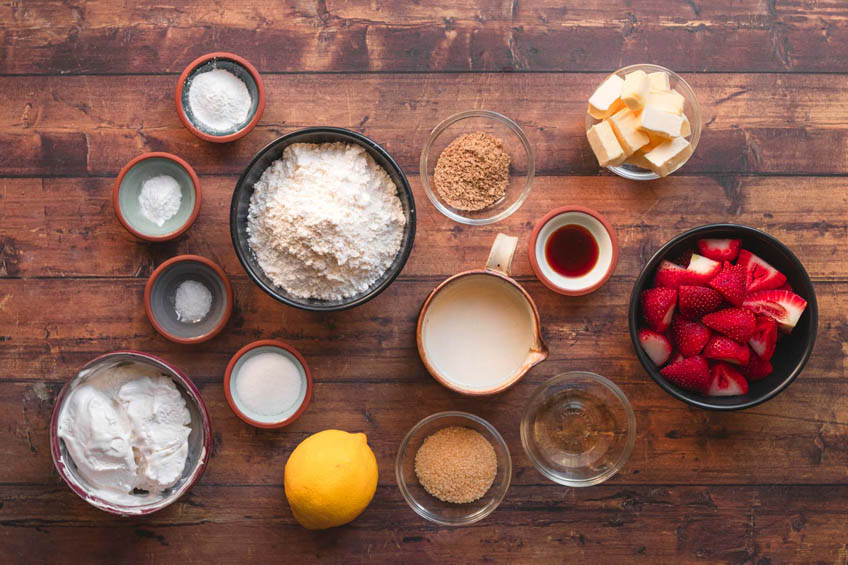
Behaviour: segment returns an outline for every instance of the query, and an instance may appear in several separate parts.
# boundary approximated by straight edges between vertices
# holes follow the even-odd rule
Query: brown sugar
[[[497,471],[497,458],[494,448],[488,440],[478,432],[469,428],[457,426],[451,426],[439,430],[426,438],[417,452],[415,458],[415,472],[420,483],[429,494],[443,501],[451,503],[468,503],[479,499],[486,494],[494,481]]]
[[[434,181],[436,189],[443,200],[454,208],[469,211],[477,211],[492,205],[504,197],[509,181],[510,156],[504,149],[502,140],[490,134],[482,132],[473,132],[456,137],[440,154],[434,171]]]

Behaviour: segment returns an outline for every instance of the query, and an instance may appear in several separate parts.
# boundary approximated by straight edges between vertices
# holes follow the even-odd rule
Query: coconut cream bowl
[[[217,143],[224,143],[234,141],[248,134],[259,122],[265,107],[265,90],[261,76],[252,64],[240,56],[225,52],[214,52],[202,56],[191,62],[182,73],[177,83],[175,99],[178,116],[186,128],[197,137],[206,141]],[[189,100],[189,92],[192,80],[198,75],[216,69],[223,69],[238,77],[246,86],[251,98],[251,105],[245,120],[229,130],[224,131],[210,130],[193,114]]]
[[[164,337],[179,344],[191,344],[204,342],[213,338],[224,328],[230,317],[234,301],[232,287],[223,269],[207,258],[195,255],[181,255],[167,260],[154,270],[145,285],[144,298],[145,311],[151,324]],[[198,281],[210,291],[212,300],[208,314],[201,321],[194,323],[180,322],[175,309],[175,297],[178,287],[186,280]]]
[[[50,442],[52,459],[60,476],[74,492],[94,507],[116,515],[133,516],[150,514],[168,506],[183,496],[199,479],[206,468],[211,451],[212,430],[206,407],[198,389],[186,375],[164,360],[142,352],[126,350],[108,353],[94,359],[88,363],[75,375],[70,378],[61,390],[56,400],[50,423]],[[139,364],[150,368],[153,372],[170,377],[184,399],[191,418],[191,432],[188,439],[188,457],[181,477],[175,485],[167,490],[161,499],[151,502],[145,502],[143,497],[139,497],[140,503],[136,506],[115,504],[99,497],[96,492],[78,472],[76,465],[70,456],[63,440],[59,438],[58,429],[60,417],[65,403],[72,391],[98,372],[125,364]]]
[[[532,232],[528,245],[529,260],[532,268],[538,279],[548,288],[557,293],[570,296],[579,296],[594,292],[606,283],[614,271],[618,260],[619,246],[614,228],[601,214],[591,209],[580,206],[564,206],[551,211],[538,222]],[[547,248],[553,235],[561,228],[567,226],[578,226],[587,230],[597,245],[597,260],[588,272],[580,276],[566,276],[556,271],[547,258]]]
[[[184,160],[173,154],[161,152],[149,152],[138,156],[126,164],[119,173],[113,187],[113,204],[118,220],[130,233],[140,239],[152,242],[161,242],[175,239],[184,234],[194,222],[199,213],[201,202],[201,190],[198,176],[190,165]],[[175,179],[180,187],[180,206],[175,215],[167,220],[160,226],[150,220],[142,213],[139,198],[144,182],[148,179],[165,174]]]
[[[313,387],[313,380],[308,366],[305,359],[295,348],[284,342],[277,340],[260,340],[248,344],[238,351],[231,359],[226,369],[224,381],[224,389],[228,404],[236,415],[245,422],[255,427],[267,429],[281,428],[290,424],[299,418],[310,404]],[[298,371],[301,381],[301,391],[299,396],[291,407],[282,407],[279,412],[271,416],[260,414],[251,410],[239,396],[238,389],[239,371],[250,358],[263,353],[273,353],[284,356],[294,364]]]

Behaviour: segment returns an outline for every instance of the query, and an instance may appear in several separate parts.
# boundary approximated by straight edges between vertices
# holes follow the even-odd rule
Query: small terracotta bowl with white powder
[[[198,176],[186,161],[173,154],[161,152],[151,152],[140,155],[129,162],[121,169],[113,188],[113,205],[119,221],[131,234],[146,241],[157,242],[172,240],[184,234],[194,222],[199,213],[201,204],[201,191]]]
[[[265,106],[265,91],[262,79],[255,67],[245,59],[232,53],[214,52],[197,58],[188,65],[178,79],[175,96],[176,108],[181,121],[192,134],[203,140],[218,143],[224,143],[234,141],[248,134],[260,120]]]
[[[229,320],[233,306],[233,292],[225,272],[216,264],[207,258],[195,255],[180,255],[167,260],[154,270],[145,286],[144,301],[147,317],[156,330],[164,337],[177,343],[186,344],[200,343],[210,340],[221,331]]]
[[[243,421],[258,428],[271,429],[284,427],[295,421],[307,408],[312,397],[313,380],[306,361],[298,351],[284,342],[276,340],[260,340],[246,345],[233,356],[227,367],[224,380],[224,387],[227,400],[234,413]]]

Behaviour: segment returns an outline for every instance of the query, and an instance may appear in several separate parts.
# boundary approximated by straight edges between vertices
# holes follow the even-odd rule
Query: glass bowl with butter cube
[[[667,176],[682,167],[695,151],[700,138],[702,125],[701,112],[695,93],[685,80],[670,70],[654,64],[639,64],[625,67],[608,76],[590,97],[586,117],[586,128],[588,141],[600,165],[622,177],[634,180],[651,180]]]

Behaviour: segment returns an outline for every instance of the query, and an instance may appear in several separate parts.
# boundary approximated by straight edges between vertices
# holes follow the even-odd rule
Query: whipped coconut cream
[[[131,506],[146,504],[161,499],[163,491],[175,485],[181,477],[187,460],[191,418],[184,399],[171,378],[158,373],[155,369],[141,364],[126,364],[100,370],[89,376],[71,392],[64,405],[59,418],[58,432],[80,476],[87,483],[91,493],[110,503]]]

